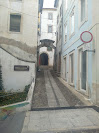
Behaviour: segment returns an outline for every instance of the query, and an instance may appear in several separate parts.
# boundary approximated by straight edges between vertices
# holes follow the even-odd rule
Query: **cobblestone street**
[[[36,84],[33,96],[32,105],[32,110],[27,112],[26,115],[22,131],[22,133],[99,133],[99,113],[92,107],[87,106],[85,103],[84,101],[84,103],[65,86],[59,79],[56,75],[54,71],[49,69],[41,69],[37,74]]]
[[[37,73],[37,77],[35,89],[33,97],[33,102],[32,109],[35,108],[40,108],[57,107],[61,107],[78,106],[84,106],[84,103],[81,102],[80,99],[77,98],[67,87],[63,85],[57,77],[55,73],[51,70],[52,71],[48,70],[43,70]]]

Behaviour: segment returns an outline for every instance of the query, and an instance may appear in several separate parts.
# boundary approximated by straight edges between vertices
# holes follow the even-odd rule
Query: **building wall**
[[[62,7],[62,0],[60,0],[59,2],[58,0],[57,9],[57,22],[58,20],[56,30],[57,31],[56,34],[56,60],[55,58],[56,64],[55,62],[56,67],[56,69],[55,67],[56,71],[60,73],[61,71],[61,58],[58,56],[61,55],[62,45],[62,9],[60,9]],[[60,10],[61,10],[61,16],[60,14]],[[60,25],[61,27],[61,32],[60,29]],[[60,31],[61,33],[61,38],[60,35]]]
[[[27,85],[31,83],[34,77],[34,81],[35,79],[35,72],[36,68],[35,68],[37,60],[37,38],[38,18],[38,0],[28,0],[30,1],[24,0],[20,1],[14,0],[2,0],[4,1],[0,1],[0,62],[2,67],[3,75],[4,89],[7,91],[11,91],[11,90],[15,91],[20,90],[22,91],[25,87],[25,85]],[[21,31],[19,32],[13,32],[9,31],[10,19],[10,14],[20,14],[21,16]],[[22,71],[15,72],[14,69],[14,65],[25,65],[30,67],[30,70],[26,72],[24,71],[20,72]],[[6,59],[6,63],[5,61]]]
[[[63,34],[62,53],[62,70],[64,71],[61,71],[62,75],[61,75],[64,80],[69,84],[73,86],[76,90],[85,95],[94,103],[97,104],[95,103],[99,104],[99,65],[98,60],[99,54],[98,49],[99,51],[99,45],[98,47],[99,40],[98,35],[99,37],[99,17],[98,12],[99,14],[99,7],[98,9],[99,4],[98,0],[86,0],[86,6],[85,15],[86,13],[85,19],[82,23],[80,20],[80,16],[81,12],[80,11],[81,9],[80,4],[80,0],[77,1],[75,0],[70,1],[68,0],[68,7],[66,11],[66,9],[65,0],[64,1],[63,18]],[[82,60],[80,56],[81,51],[79,50],[83,50],[83,52],[86,50],[90,50],[86,52],[86,90],[82,89],[81,86],[81,79],[82,73],[81,66],[81,61],[79,60]],[[92,33],[93,37],[93,41],[87,44],[83,43],[80,38],[81,33],[85,31],[88,31]],[[74,30],[73,34],[70,34],[71,30],[71,15],[73,8],[74,10]],[[67,39],[65,42],[65,26],[67,23]],[[72,83],[71,81],[71,75],[72,71],[71,69],[73,65],[73,81]],[[72,66],[71,63],[71,56],[73,54],[73,64]],[[95,53],[90,51],[91,50],[95,50]],[[83,57],[82,57],[83,59],[85,58]],[[84,66],[82,67],[83,69],[84,67]]]
[[[92,65],[92,99],[95,103],[99,104],[99,65],[98,60],[99,54],[98,50],[99,52],[99,37],[98,39],[99,33],[99,17],[98,13],[99,15],[99,10],[98,5],[99,7],[99,1],[97,0],[94,1],[94,0],[92,2],[93,7],[92,12],[93,12],[92,17],[93,20],[92,31],[94,37],[93,42],[93,47],[95,50],[96,51],[92,58],[92,62],[93,60]]]
[[[97,57],[97,51],[96,53],[90,52],[86,52],[87,56],[86,60],[87,60],[86,70],[87,74],[86,79],[86,91],[82,90],[80,86],[80,65],[80,57],[79,52],[80,48],[85,49],[87,49],[87,47],[90,47],[90,50],[94,50],[97,45],[97,42],[94,42],[98,40],[96,37],[98,33],[98,25],[96,24],[99,20],[97,17],[98,9],[97,8],[95,12],[94,10],[96,5],[97,5],[98,1],[88,0],[86,0],[86,15],[85,19],[81,24],[80,19],[80,0],[76,1],[77,0],[73,0],[69,3],[68,1],[68,7],[66,12],[65,7],[66,6],[64,6],[63,23],[63,27],[67,22],[67,40],[68,41],[64,42],[65,31],[63,29],[63,37],[62,54],[62,58],[63,56],[62,63],[62,78],[66,80],[67,83],[73,86],[74,86],[74,88],[82,93],[87,96],[95,103],[96,103],[96,90],[94,90],[92,85],[94,81],[98,80],[98,78],[95,73],[97,73],[98,66],[96,65],[94,67],[94,63],[97,62],[96,55]],[[90,31],[93,35],[93,41],[86,45],[80,39],[80,34],[84,31]],[[74,32],[72,35],[70,34],[71,26],[70,26],[71,24],[70,19],[73,8],[74,8],[74,27]],[[70,55],[73,53],[74,54],[73,61],[74,61],[73,72],[74,72],[73,79],[73,83],[71,83],[71,63],[71,59]],[[66,64],[64,64],[64,59],[66,56]],[[66,74],[64,76],[64,70],[66,70]],[[96,29],[97,26],[97,31]],[[66,4],[62,4],[64,5]],[[97,66],[97,70],[96,67]]]
[[[43,8],[41,16],[41,35],[40,40],[47,39],[55,41],[55,43],[52,45],[56,46],[56,10],[55,8]],[[49,63],[49,66],[53,66],[54,60],[54,49],[51,50],[53,51],[47,51],[47,47],[43,47],[41,48],[40,49],[40,54],[43,53],[47,53],[49,58],[49,62],[48,60]],[[48,25],[52,25],[53,26],[52,31],[52,33],[48,33]],[[53,15],[53,19],[51,20],[48,19],[48,13],[52,13]]]
[[[2,49],[0,47],[0,57],[3,59],[0,62],[0,63],[2,67],[2,75],[4,87],[3,89],[6,91],[11,92],[23,91],[24,90],[26,85],[28,85],[32,83],[33,80],[35,84],[35,63],[31,62],[28,62],[22,61],[14,57]],[[29,66],[29,71],[14,71],[14,67],[15,65],[28,66]]]
[[[22,42],[23,43],[27,43],[25,44],[29,46],[30,47],[36,47],[37,45],[37,28],[38,24],[37,26],[38,20],[38,0],[32,0],[26,1],[28,0],[22,0],[22,2],[20,1],[12,0],[8,1],[10,0],[5,0],[2,2],[1,0],[0,4],[3,6],[0,6],[0,19],[1,17],[0,26],[0,36]],[[10,32],[9,29],[10,17],[10,13],[17,14],[21,14],[22,19],[21,20],[21,31],[20,33]],[[35,8],[35,9],[33,8],[34,6]],[[13,43],[12,45],[14,45]],[[4,17],[5,16],[7,17]]]

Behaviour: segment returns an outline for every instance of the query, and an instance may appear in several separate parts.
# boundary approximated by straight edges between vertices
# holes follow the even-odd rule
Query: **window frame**
[[[13,13],[11,12],[10,11],[9,16],[8,28],[8,32],[11,33],[18,34],[22,33],[22,21],[23,17],[22,14],[17,13]],[[20,32],[12,31],[10,31],[10,15],[20,15],[21,16],[20,25]]]
[[[21,2],[21,3],[25,1],[23,0],[8,0],[11,2]]]
[[[79,16],[79,20],[78,18],[79,22],[79,26],[78,24],[79,27],[77,28],[81,28],[81,27],[84,23],[88,21],[88,0],[85,0],[85,17],[83,21],[81,21],[81,0],[79,0],[78,8]]]
[[[53,25],[48,25],[48,33],[53,33]],[[49,27],[52,27],[52,32],[49,32]]]
[[[53,20],[53,13],[49,12],[48,15],[48,20],[52,20]],[[51,19],[50,19],[50,15],[51,15]]]
[[[84,45],[86,44],[84,44],[82,45],[77,48],[78,52],[78,56],[77,60],[78,64],[77,63],[78,68],[78,72],[77,77],[79,79],[77,83],[77,85],[78,91],[79,91],[88,96],[89,95],[88,92],[88,62],[89,58],[88,57],[88,52],[87,54],[86,61],[87,59],[86,70],[86,79],[87,77],[86,82],[86,90],[81,89],[80,86],[80,82],[79,84],[80,80],[81,77],[79,76],[81,75],[80,72],[80,52],[81,50],[84,51]]]
[[[74,50],[70,52],[69,55],[69,84],[73,86],[74,86],[74,81],[75,71],[74,67],[75,69],[75,50]],[[71,55],[73,55],[73,82],[71,82]]]
[[[69,33],[65,31],[67,31],[67,21],[64,25],[64,45],[67,41],[67,33]]]
[[[62,37],[62,24],[60,24],[59,29],[59,41]]]
[[[64,10],[65,8],[65,13],[68,9],[68,0],[65,0],[64,7],[65,5]]]
[[[49,46],[49,47],[48,46],[47,49],[48,52],[52,52],[52,51],[52,47]],[[51,48],[51,49],[49,49],[48,48]]]
[[[70,14],[70,37],[69,37],[70,39],[73,35],[74,37],[75,31],[75,8],[74,6]],[[74,16],[74,31],[72,33],[71,31],[72,27],[71,29],[72,25],[72,16]]]
[[[57,25],[59,22],[59,15],[58,13],[57,20]]]

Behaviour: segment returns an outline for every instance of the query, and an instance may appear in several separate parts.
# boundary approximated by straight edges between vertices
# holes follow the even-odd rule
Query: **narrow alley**
[[[99,7],[99,0],[0,0],[0,133],[99,133],[99,65],[98,61],[99,53]]]
[[[72,93],[70,91],[66,86],[62,84],[58,78],[53,70],[49,69],[46,67],[45,67],[40,70],[42,71],[37,72],[37,76],[35,89],[34,91],[33,100],[32,109],[37,108],[49,108],[53,107],[53,108],[57,107],[61,107],[78,106],[84,106],[84,103],[79,99]],[[44,69],[45,68],[47,69]]]
[[[22,133],[99,133],[99,116],[97,111],[92,107],[84,103],[77,97],[61,82],[52,69],[48,69],[48,67],[41,67],[39,71],[37,74],[36,84],[33,96],[32,108],[31,111],[26,112],[26,115],[23,126]]]

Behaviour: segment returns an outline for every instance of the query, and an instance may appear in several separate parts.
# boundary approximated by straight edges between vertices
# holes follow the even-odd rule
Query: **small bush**
[[[30,87],[30,83],[29,85],[26,85],[24,91],[28,93]]]
[[[27,93],[25,92],[22,92],[18,93],[14,93],[10,94],[12,93],[7,93],[3,95],[2,93],[2,96],[0,98],[0,106],[7,105],[19,102],[25,101],[27,96]]]

